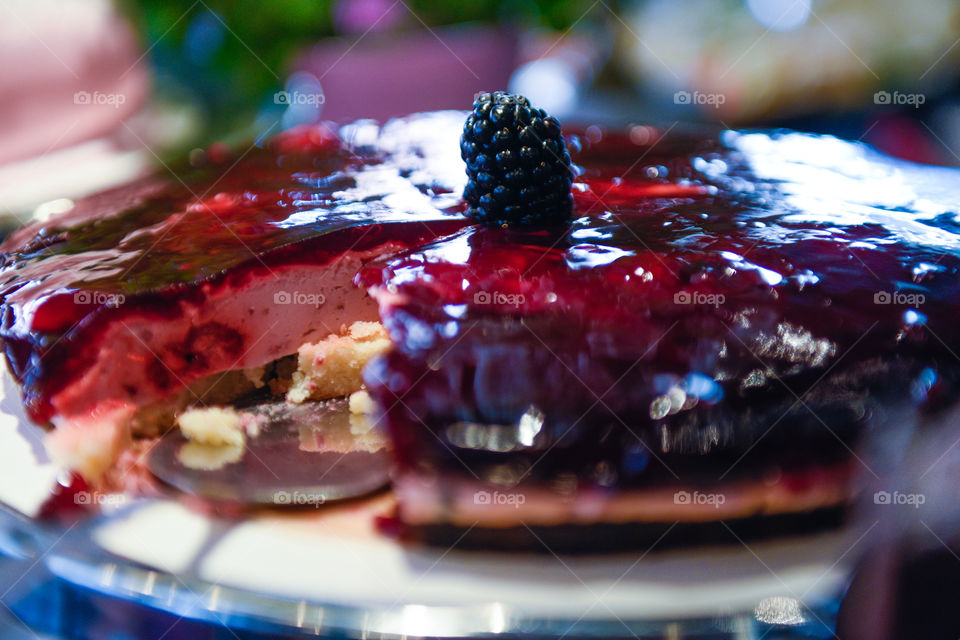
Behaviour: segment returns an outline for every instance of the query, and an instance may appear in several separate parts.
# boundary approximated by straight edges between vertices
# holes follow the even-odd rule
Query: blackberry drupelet
[[[469,179],[464,191],[464,199],[470,205],[468,214],[480,222],[492,225],[539,225],[563,223],[571,218],[573,202],[571,192],[572,175],[571,160],[562,136],[559,122],[541,109],[533,108],[527,98],[503,92],[481,93],[473,103],[474,110],[466,119],[461,140],[461,156],[466,162]]]

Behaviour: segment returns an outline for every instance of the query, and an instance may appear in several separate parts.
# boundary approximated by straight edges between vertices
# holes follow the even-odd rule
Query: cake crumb
[[[319,342],[301,346],[298,353],[298,368],[293,374],[291,387],[287,394],[287,401],[299,404],[309,399],[320,400],[347,395],[362,388],[362,369],[370,359],[384,352],[390,345],[386,332],[379,322],[356,322],[341,330],[341,335],[332,335]]]
[[[349,409],[350,413],[349,420],[351,433],[356,436],[363,436],[372,430],[374,425],[373,418],[376,408],[373,400],[366,390],[359,390],[350,395],[349,400]]]
[[[247,412],[240,412],[240,426],[246,433],[249,438],[257,438],[269,421],[268,417],[264,415],[259,415]]]
[[[191,441],[184,444],[178,452],[178,459],[186,468],[198,470],[213,471],[218,470],[229,464],[236,463],[242,459],[244,451],[243,445],[224,444],[216,445]]]
[[[127,425],[134,411],[132,407],[121,405],[102,409],[94,415],[74,418],[62,418],[55,422],[56,429],[48,433],[45,438],[46,449],[53,462],[61,468],[78,472],[89,482],[96,482],[110,469],[117,459],[121,451],[129,444],[130,436]]]
[[[245,432],[241,424],[241,417],[233,408],[213,407],[198,408],[190,409],[178,415],[177,421],[184,436],[194,442],[211,445],[223,445],[243,447],[245,442]]]
[[[368,415],[374,413],[375,407],[372,399],[366,390],[360,390],[351,394],[349,398],[349,409],[352,415]]]
[[[266,372],[266,366],[260,366],[242,370],[244,376],[252,383],[255,389],[262,389],[265,385],[264,377]]]

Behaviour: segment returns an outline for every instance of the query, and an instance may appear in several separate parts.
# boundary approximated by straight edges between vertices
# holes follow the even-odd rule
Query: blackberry
[[[463,196],[469,207],[468,214],[480,222],[492,225],[538,225],[562,223],[570,219],[572,212],[571,184],[572,180],[571,160],[562,136],[559,122],[541,109],[533,108],[527,98],[503,92],[481,93],[473,103],[474,110],[466,119],[461,140],[461,157],[466,161],[468,180]]]

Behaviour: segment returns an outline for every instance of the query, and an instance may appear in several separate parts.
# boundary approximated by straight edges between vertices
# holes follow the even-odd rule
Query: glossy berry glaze
[[[70,409],[95,411],[117,398],[134,403],[155,400],[206,374],[240,366],[244,354],[259,344],[266,360],[291,352],[262,348],[287,322],[245,330],[253,321],[235,309],[196,325],[186,310],[261,282],[271,291],[278,273],[308,278],[350,253],[382,257],[363,268],[356,281],[374,292],[396,348],[367,372],[371,391],[385,411],[402,474],[458,478],[493,487],[543,487],[558,495],[746,480],[803,489],[849,464],[858,437],[883,399],[924,403],[953,394],[960,350],[956,274],[960,261],[956,198],[957,172],[902,165],[840,140],[795,134],[667,135],[643,126],[622,135],[589,130],[568,138],[574,161],[582,170],[574,185],[575,219],[568,227],[523,231],[473,226],[460,215],[465,178],[458,143],[464,113],[436,113],[397,121],[383,128],[361,123],[334,134],[323,128],[291,132],[241,155],[212,149],[173,177],[154,177],[84,200],[62,217],[21,230],[6,242],[0,285],[3,343],[34,419],[47,420],[62,410],[56,401],[104,359],[121,358],[125,379],[94,379],[89,403],[74,399]],[[130,354],[108,350],[118,327],[139,327],[138,340],[173,323],[188,323],[182,338]]]
[[[215,296],[236,301],[258,283],[287,280],[273,287],[293,294],[299,279],[335,264],[347,254],[368,254],[417,244],[463,226],[459,198],[444,181],[459,160],[457,144],[448,150],[432,143],[448,119],[427,115],[381,129],[372,123],[357,123],[337,132],[327,127],[294,130],[238,154],[217,146],[174,168],[171,175],[157,175],[81,200],[65,215],[21,229],[4,243],[0,279],[0,335],[13,372],[23,385],[25,406],[35,420],[45,421],[64,413],[79,414],[114,404],[144,404],[166,396],[199,378],[224,369],[256,365],[243,359],[255,346],[267,361],[285,354],[269,352],[273,340],[284,333],[283,315],[301,307],[275,308],[270,285],[238,310],[220,302],[222,310],[196,311]],[[71,386],[109,359],[118,360],[117,374],[90,381],[91,392],[65,400]],[[125,326],[137,332],[113,352],[106,341],[117,340]],[[156,328],[185,325],[175,338],[162,341]],[[257,321],[267,311],[279,314],[276,321]],[[303,341],[293,335],[289,354]],[[352,288],[350,272],[344,281]]]
[[[451,478],[507,492],[546,489],[564,495],[610,495],[610,489],[716,486],[718,482],[754,481],[800,491],[813,482],[848,483],[847,471],[871,472],[853,453],[860,435],[887,402],[904,401],[930,407],[935,396],[951,397],[960,371],[958,172],[898,163],[853,143],[794,133],[735,133],[688,137],[635,128],[629,136],[590,131],[571,140],[571,155],[583,172],[576,180],[574,222],[567,228],[522,231],[472,226],[422,247],[371,263],[360,275],[376,296],[397,349],[367,369],[368,386],[385,411],[402,471],[442,494]],[[485,516],[476,510],[460,520],[464,526]]]

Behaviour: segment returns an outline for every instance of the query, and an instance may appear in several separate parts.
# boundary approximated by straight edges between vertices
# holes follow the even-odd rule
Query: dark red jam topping
[[[213,160],[205,157],[194,167],[185,164],[172,169],[173,175],[153,177],[83,200],[70,212],[46,226],[33,225],[6,242],[0,294],[11,303],[44,302],[48,296],[79,291],[103,292],[96,299],[112,294],[136,295],[203,281],[250,262],[257,263],[277,249],[349,227],[428,221],[451,217],[443,211],[457,208],[460,199],[449,194],[458,184],[443,183],[443,174],[434,175],[432,164],[456,156],[431,147],[429,138],[391,154],[389,145],[400,146],[388,128],[383,134],[387,138],[362,145],[363,136],[376,136],[377,127],[357,125],[346,132],[362,141],[341,141],[329,132],[318,139],[302,131],[287,132],[267,145]],[[56,329],[63,324],[33,310],[24,310],[36,330]]]
[[[855,144],[805,134],[727,133],[718,138],[670,137],[652,144],[634,145],[628,136],[608,136],[572,152],[583,172],[576,182],[574,222],[564,231],[524,231],[469,227],[417,249],[368,265],[360,280],[390,293],[385,321],[398,348],[367,371],[369,387],[384,406],[401,464],[423,473],[453,473],[501,484],[566,482],[599,487],[760,477],[758,468],[776,472],[848,459],[865,424],[888,401],[924,402],[935,389],[954,388],[960,369],[959,246],[955,170],[920,168],[892,161]]]

